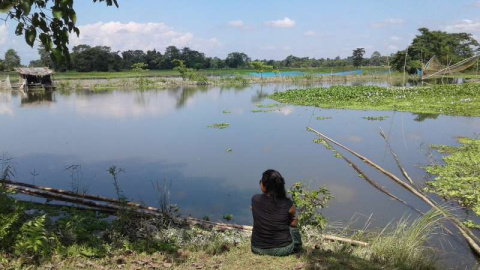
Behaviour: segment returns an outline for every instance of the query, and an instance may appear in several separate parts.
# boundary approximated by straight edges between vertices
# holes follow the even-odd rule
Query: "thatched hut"
[[[21,88],[28,90],[37,90],[42,89],[49,90],[53,90],[54,88],[52,76],[54,72],[49,69],[45,67],[40,68],[18,68],[14,69],[19,73],[19,83]]]

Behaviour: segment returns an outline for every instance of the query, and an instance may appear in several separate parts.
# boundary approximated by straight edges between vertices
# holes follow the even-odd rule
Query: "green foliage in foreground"
[[[324,231],[326,220],[323,215],[319,211],[324,208],[325,208],[328,202],[332,197],[329,192],[325,187],[321,187],[316,190],[309,190],[308,188],[304,187],[302,183],[298,182],[293,185],[288,192],[290,194],[298,213],[298,225],[302,231],[306,230],[310,226],[318,228]]]
[[[404,111],[415,113],[424,113],[439,114],[461,116],[480,116],[480,84],[463,84],[461,85],[438,85],[427,87],[403,88],[389,88],[374,86],[334,86],[327,88],[314,88],[305,90],[297,89],[273,94],[269,97],[276,101],[296,105],[311,106],[315,106],[323,108],[333,108],[367,110]]]
[[[458,138],[460,145],[456,147],[438,145],[431,147],[439,152],[449,154],[442,158],[445,164],[443,165],[435,165],[426,167],[425,170],[429,173],[437,176],[434,181],[427,182],[428,186],[428,191],[433,192],[449,200],[457,201],[461,206],[469,208],[478,216],[480,216],[480,139]]]

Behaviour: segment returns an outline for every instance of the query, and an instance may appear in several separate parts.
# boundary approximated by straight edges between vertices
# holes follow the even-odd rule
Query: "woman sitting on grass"
[[[295,208],[292,201],[286,196],[285,183],[284,179],[279,172],[272,170],[268,170],[263,173],[262,178],[259,183],[262,194],[257,194],[252,197],[251,206],[254,222],[251,243],[251,249],[253,253],[261,255],[282,256],[286,256],[299,251],[301,248],[301,238],[297,226],[298,221],[295,215]]]

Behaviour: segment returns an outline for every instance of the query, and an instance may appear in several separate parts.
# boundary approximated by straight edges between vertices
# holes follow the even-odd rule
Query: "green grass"
[[[363,110],[404,111],[415,113],[422,113],[439,114],[459,116],[480,116],[480,84],[464,84],[462,85],[437,85],[429,87],[401,88],[389,88],[374,86],[334,86],[327,88],[315,88],[304,90],[298,89],[273,94],[269,97],[276,101],[296,105],[311,106],[315,106],[323,108],[333,108]]]

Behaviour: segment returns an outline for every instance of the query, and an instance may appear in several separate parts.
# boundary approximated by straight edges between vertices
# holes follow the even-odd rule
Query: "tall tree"
[[[1,59],[0,60],[0,71],[5,71],[6,70],[6,66],[5,62]]]
[[[5,59],[6,69],[9,70],[13,70],[13,68],[18,67],[21,65],[21,60],[17,53],[14,49],[10,49],[6,51],[5,55]]]
[[[382,61],[382,57],[380,53],[381,52],[376,51],[373,53],[372,54],[370,58],[370,65],[377,66],[379,66],[383,64]]]
[[[78,36],[80,31],[76,26],[77,17],[73,6],[74,0],[21,0],[2,0],[0,3],[0,12],[5,14],[5,21],[13,20],[17,22],[15,34],[19,36],[24,35],[25,41],[29,46],[33,47],[37,37],[48,53],[49,51],[53,60],[60,61],[69,58],[69,51],[68,47],[69,39],[69,34],[74,33]],[[118,5],[117,0],[93,0],[93,2],[105,2],[107,6]]]
[[[87,45],[80,45],[73,48],[72,59],[72,65],[76,70],[81,72],[98,71],[119,71],[123,66],[123,62],[122,58],[118,54],[118,52],[112,52],[110,47],[102,46],[91,47]]]
[[[173,46],[168,46],[165,51],[164,56],[164,58],[162,64],[162,68],[167,69],[172,69],[176,66],[174,65],[176,64],[172,63],[173,60],[178,59],[180,60],[182,58],[181,55],[180,51],[177,47]]]
[[[365,53],[365,49],[363,48],[358,48],[354,50],[353,51],[352,58],[354,67],[358,67],[361,66],[363,61],[363,57]]]
[[[438,59],[441,64],[447,65],[455,63],[472,56],[479,51],[480,46],[478,42],[471,34],[465,33],[449,33],[441,31],[431,31],[426,28],[421,28],[417,30],[421,33],[415,37],[407,49],[397,52],[391,61],[392,65],[396,70],[403,71],[405,64],[405,58],[407,59],[406,68],[411,72],[415,72],[417,68],[421,68],[423,62],[425,63],[434,56]],[[405,56],[406,51],[408,51],[408,56]]]
[[[226,65],[231,68],[237,68],[248,67],[249,63],[251,59],[244,53],[236,52],[231,52],[233,53],[229,53],[225,61]]]

